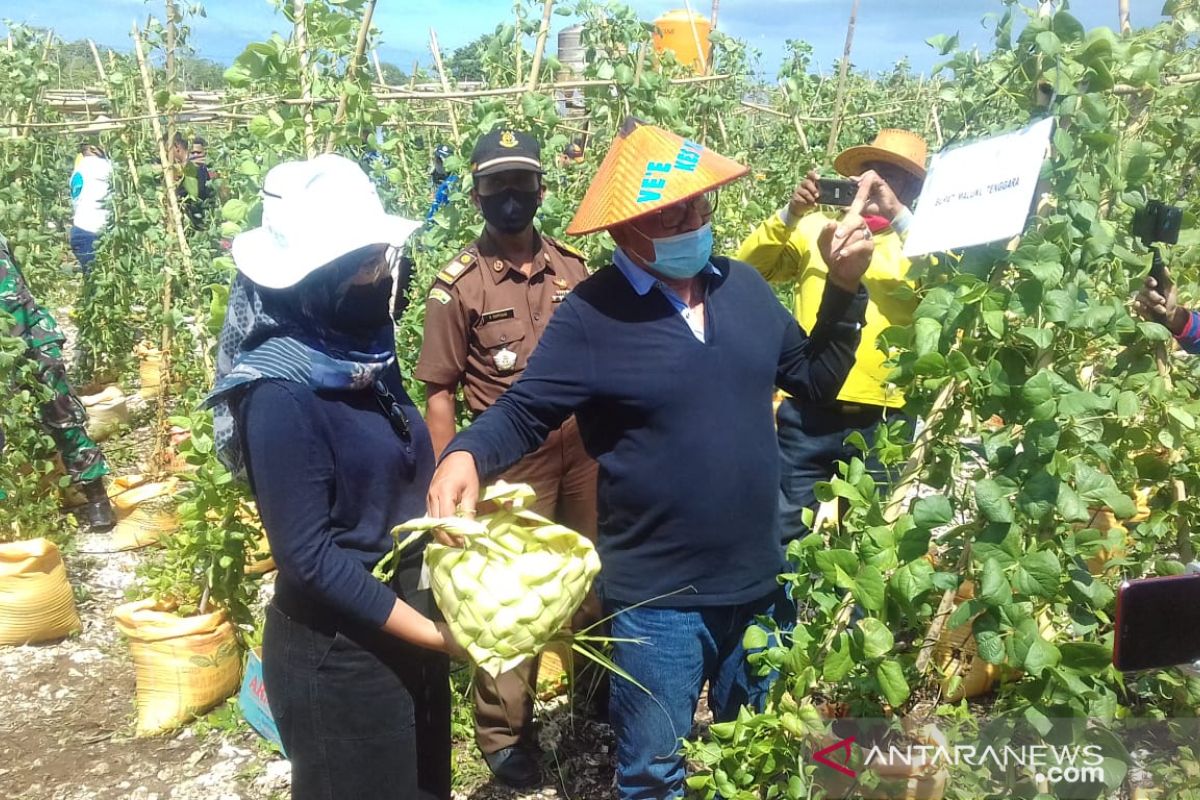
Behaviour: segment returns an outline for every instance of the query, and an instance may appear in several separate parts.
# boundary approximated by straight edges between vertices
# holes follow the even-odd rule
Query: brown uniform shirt
[[[457,255],[436,277],[427,300],[423,343],[414,374],[419,381],[453,388],[462,383],[469,410],[476,415],[494,403],[520,376],[556,308],[575,286],[589,276],[581,252],[540,234],[535,246],[532,274],[527,278],[515,264],[499,258],[486,230],[480,239]]]

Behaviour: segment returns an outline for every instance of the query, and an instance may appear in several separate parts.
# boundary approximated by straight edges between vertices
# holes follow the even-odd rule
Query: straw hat
[[[306,161],[285,162],[274,167],[267,173],[263,184],[262,226],[239,234],[233,241],[232,254],[238,270],[260,286],[277,289],[293,286],[318,269],[344,255],[370,245],[384,244],[399,248],[421,223],[385,213],[374,186],[358,164],[337,154],[325,154]]]
[[[569,235],[579,235],[604,230],[719,187],[747,174],[748,168],[680,136],[630,117],[626,119],[566,231]]]
[[[844,176],[854,176],[863,173],[865,162],[878,161],[892,164],[923,180],[926,175],[927,146],[925,140],[917,134],[906,130],[896,129],[881,129],[871,145],[851,147],[838,155],[834,161],[834,168]]]

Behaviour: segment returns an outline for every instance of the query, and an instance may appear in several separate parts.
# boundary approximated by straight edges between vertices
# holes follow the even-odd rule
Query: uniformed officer
[[[4,236],[0,233],[0,308],[11,317],[11,322],[0,322],[0,333],[23,339],[27,349],[23,355],[37,365],[36,380],[50,390],[52,398],[41,407],[41,421],[55,443],[71,481],[82,490],[87,502],[79,512],[85,522],[93,531],[102,532],[113,529],[116,521],[106,492],[103,478],[110,472],[100,447],[86,433],[87,413],[69,383],[61,349],[66,339],[47,309],[36,302]],[[0,450],[5,438],[0,430]],[[6,497],[0,487],[0,501]]]
[[[423,345],[414,375],[426,384],[428,424],[437,456],[456,434],[455,392],[461,383],[470,414],[477,415],[490,406],[519,378],[554,312],[573,288],[588,276],[581,252],[538,233],[532,222],[544,195],[539,144],[529,133],[500,128],[480,139],[471,157],[473,184],[471,198],[486,222],[484,233],[438,273],[427,300]],[[494,680],[481,670],[475,675],[476,740],[493,774],[504,783],[517,787],[533,785],[540,779],[531,724],[536,663],[531,660]],[[585,452],[573,416],[540,447],[500,477],[506,481],[529,483],[538,495],[534,511],[595,539],[597,465]],[[599,612],[593,600],[574,621],[582,626],[595,621]]]

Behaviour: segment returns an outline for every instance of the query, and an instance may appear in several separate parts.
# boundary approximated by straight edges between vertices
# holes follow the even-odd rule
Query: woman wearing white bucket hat
[[[250,480],[279,572],[263,638],[264,678],[269,704],[291,763],[293,798],[450,798],[450,755],[448,654],[460,654],[428,593],[418,588],[422,551],[403,557],[390,588],[372,577],[371,569],[391,548],[390,528],[422,513],[434,463],[429,431],[406,393],[396,361],[389,304],[392,282],[387,254],[397,252],[419,224],[386,214],[368,178],[356,164],[337,155],[324,155],[308,161],[280,164],[267,174],[263,189],[263,225],[234,239],[233,254],[240,274],[234,280],[220,346],[217,383],[206,402],[213,408],[216,445],[224,463]]]

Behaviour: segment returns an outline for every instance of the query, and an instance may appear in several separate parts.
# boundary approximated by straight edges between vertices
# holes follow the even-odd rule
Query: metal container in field
[[[559,31],[557,41],[557,57],[562,67],[562,71],[559,76],[561,80],[582,79],[586,61],[586,52],[581,40],[581,36],[583,28],[582,24],[577,24]]]

